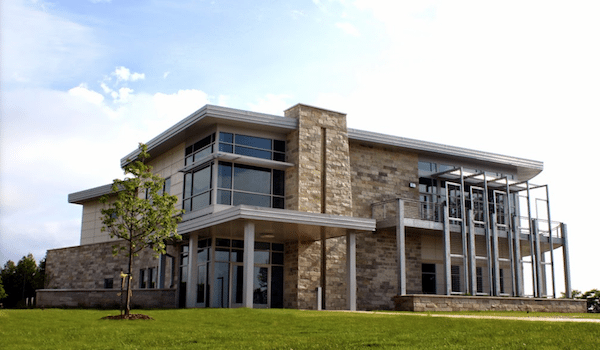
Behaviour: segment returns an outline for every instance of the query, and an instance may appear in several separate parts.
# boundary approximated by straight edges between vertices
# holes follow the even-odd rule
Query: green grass
[[[511,320],[465,319],[419,316],[413,314],[324,312],[289,310],[211,309],[151,310],[134,311],[152,316],[155,320],[117,321],[100,319],[104,316],[118,314],[118,311],[94,310],[35,309],[31,310],[0,310],[0,349],[162,349],[166,348],[195,349],[352,349],[360,348],[445,349],[531,349],[586,349],[599,348],[600,323],[538,322]]]

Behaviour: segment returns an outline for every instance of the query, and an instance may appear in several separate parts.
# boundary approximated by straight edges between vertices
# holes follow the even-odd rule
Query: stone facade
[[[105,279],[112,279],[112,289],[120,289],[120,272],[127,271],[128,259],[126,255],[122,253],[116,256],[112,254],[114,242],[106,242],[59,249],[49,250],[47,254],[47,261],[51,263],[46,264],[47,289],[105,289]],[[135,257],[132,269],[133,275],[133,287],[139,286],[140,269],[154,268],[158,272],[158,259],[154,257],[154,253],[150,248],[139,252],[139,256]],[[176,260],[167,259],[166,274],[165,280],[168,287],[175,286],[177,282],[175,277],[171,282],[171,268]],[[177,250],[170,245],[167,250],[170,255],[177,257]]]
[[[303,105],[296,105],[285,112],[286,117],[297,118],[299,125],[298,130],[290,133],[287,138],[287,161],[297,165],[286,171],[286,209],[317,213],[352,216],[352,198],[349,149],[345,114],[338,113]],[[316,287],[323,287],[324,309],[346,309],[346,237],[311,242],[300,242],[296,243],[297,253],[286,254],[286,260],[291,259],[290,268],[285,270],[294,277],[287,277],[288,280],[297,280],[297,288],[285,292],[290,304],[303,309],[314,309],[317,304]],[[325,262],[321,259],[325,253]]]
[[[104,290],[94,289],[45,289],[36,291],[36,303],[38,307],[55,308],[109,308],[118,309],[121,304],[121,299],[120,290],[108,289]],[[176,308],[176,289],[134,289],[131,301],[131,308]]]
[[[502,297],[483,297],[461,296],[428,295],[408,295],[394,297],[395,310],[400,311],[434,312],[439,311],[515,311],[538,312],[586,313],[586,301],[577,299],[545,299]]]
[[[418,168],[418,158],[417,154],[368,145],[356,142],[350,142],[350,155],[353,208],[353,217],[372,218],[371,204],[399,197],[416,201],[419,197],[418,188],[410,188],[409,183],[419,183]]]

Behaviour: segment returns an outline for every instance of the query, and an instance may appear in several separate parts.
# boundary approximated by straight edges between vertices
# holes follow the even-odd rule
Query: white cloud
[[[283,94],[268,94],[263,98],[259,98],[258,103],[248,103],[249,109],[256,112],[278,115],[282,115],[283,111],[288,108],[291,107],[289,102],[285,101],[291,98],[291,96]]]
[[[356,27],[354,27],[351,23],[347,22],[339,22],[337,23],[336,24],[336,28],[337,27],[343,31],[347,34],[354,36],[360,36],[360,33]]]
[[[0,67],[0,74],[5,90],[8,84],[20,85],[27,83],[42,86],[67,80],[89,70],[103,54],[101,46],[90,28],[54,15],[44,11],[45,4],[32,4],[22,0],[13,0],[0,2],[0,22],[2,26],[2,63]]]
[[[145,74],[143,73],[131,73],[131,72],[128,68],[121,66],[116,68],[114,72],[110,74],[114,76],[117,78],[117,83],[122,82],[127,82],[131,81],[132,82],[145,79]]]
[[[83,83],[78,86],[67,91],[70,95],[79,97],[88,102],[98,105],[102,104],[104,100],[104,96],[101,94],[94,91],[88,89],[86,84]]]

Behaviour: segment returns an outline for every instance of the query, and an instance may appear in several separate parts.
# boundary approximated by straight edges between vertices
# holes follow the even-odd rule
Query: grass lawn
[[[113,310],[92,310],[35,309],[31,310],[0,310],[0,349],[163,349],[167,348],[188,349],[208,348],[213,349],[343,349],[370,348],[433,349],[437,348],[452,349],[476,348],[489,349],[592,349],[600,347],[600,323],[536,322],[512,320],[464,319],[420,316],[409,314],[378,313],[374,314],[288,310],[220,309],[138,310],[131,312],[151,315],[155,320],[136,320],[132,321],[100,320],[103,316],[119,314]]]

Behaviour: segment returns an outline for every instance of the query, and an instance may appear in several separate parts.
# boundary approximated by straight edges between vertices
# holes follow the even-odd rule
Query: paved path
[[[516,320],[531,321],[563,322],[579,322],[596,323],[600,323],[600,319],[588,318],[576,318],[565,316],[551,316],[547,317],[543,316],[521,317],[515,316],[502,316],[480,315],[455,315],[433,314],[414,314],[416,315],[436,317],[463,318],[488,319]]]
[[[401,313],[387,312],[365,311],[353,311],[360,313],[368,313],[381,315],[400,316],[413,316],[436,317],[459,318],[486,319],[512,320],[533,321],[558,322],[572,322],[595,323],[600,323],[600,318],[575,318],[572,316],[533,316],[529,317],[515,316],[504,316],[482,315],[468,315],[446,314],[437,314],[415,313]],[[351,311],[339,310],[342,312],[353,312]]]

